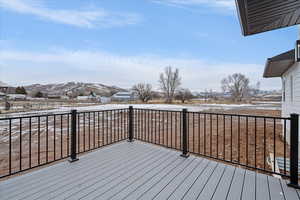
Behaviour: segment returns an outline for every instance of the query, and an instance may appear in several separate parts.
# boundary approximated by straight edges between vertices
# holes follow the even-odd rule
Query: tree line
[[[178,68],[174,69],[170,66],[167,66],[164,71],[160,74],[158,82],[159,83],[159,87],[162,93],[166,103],[172,103],[174,99],[179,100],[183,103],[190,100],[194,97],[191,91],[187,88],[181,88],[182,80]],[[221,88],[224,94],[227,94],[232,101],[240,102],[251,97],[258,95],[260,88],[260,82],[258,82],[253,86],[250,85],[250,79],[244,75],[240,73],[234,73],[221,80]],[[155,97],[155,93],[152,88],[152,85],[148,83],[138,83],[132,87],[132,89],[141,101],[145,103],[147,102]]]
[[[173,69],[170,65],[163,70],[165,71],[160,74],[158,82],[159,86],[164,98],[166,103],[172,103],[174,99],[179,100],[183,103],[193,98],[193,95],[191,91],[187,88],[181,88],[181,78],[179,74],[179,70],[177,68]],[[155,93],[152,89],[152,85],[148,83],[138,83],[132,87],[132,89],[141,101],[145,103],[152,99],[155,95]]]

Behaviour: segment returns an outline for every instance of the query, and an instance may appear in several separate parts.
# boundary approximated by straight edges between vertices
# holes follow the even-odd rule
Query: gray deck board
[[[218,163],[214,162],[210,162],[208,166],[202,174],[198,176],[194,183],[193,184],[185,194],[183,199],[188,200],[197,199],[198,196],[207,183],[214,172],[218,166]]]
[[[256,193],[256,176],[255,178],[256,173],[253,171],[246,170],[244,182],[243,192],[242,195],[242,199],[245,200],[250,200],[255,199]]]
[[[256,198],[259,199],[265,199],[269,200],[270,199],[269,190],[268,180],[266,175],[261,174],[257,173],[256,176]]]
[[[279,179],[272,177],[268,177],[268,178],[270,193],[271,200],[282,200],[286,199],[284,198],[284,194],[282,190],[281,184]]]
[[[236,169],[229,191],[227,195],[227,200],[232,200],[241,199],[241,195],[242,193],[244,182],[245,170],[240,168],[236,168]]]
[[[198,196],[197,199],[201,200],[205,200],[210,199],[212,198],[215,191],[221,179],[224,174],[226,167],[225,165],[221,164],[219,164],[209,180],[203,189]]]
[[[174,191],[168,198],[169,199],[173,200],[178,199],[182,199],[186,193],[197,179],[200,174],[201,176],[201,172],[202,174],[208,166],[210,162],[208,160],[204,160],[183,182],[177,187],[176,187]]]
[[[217,188],[216,189],[214,194],[213,195],[212,200],[218,200],[223,198],[226,197],[232,182],[233,177],[235,172],[235,168],[228,166],[225,170],[224,174],[221,179]]]
[[[279,180],[281,181],[281,186],[282,184],[283,192],[286,200],[287,199],[295,199],[299,198],[298,194],[297,194],[296,190],[293,189],[287,186],[287,181],[283,180]]]
[[[132,143],[122,142],[82,155],[79,161],[72,163],[66,161],[55,164],[48,167],[0,182],[0,200],[18,200],[53,199],[57,200],[62,199],[83,199],[87,200],[96,199],[107,199],[114,200],[125,199],[129,200],[140,199],[147,200],[184,199],[191,200],[195,199],[208,200],[236,199],[251,200],[275,200],[279,199],[292,200],[299,200],[299,191],[287,186],[288,181],[246,170],[192,155],[187,158],[180,157],[180,152],[137,141]]]
[[[161,191],[153,198],[157,200],[160,199],[166,199],[179,187],[181,183],[191,175],[195,169],[201,166],[200,163],[203,162],[203,159],[195,159],[192,164],[185,168],[183,172],[177,176],[176,175],[175,179],[163,188],[161,188]]]

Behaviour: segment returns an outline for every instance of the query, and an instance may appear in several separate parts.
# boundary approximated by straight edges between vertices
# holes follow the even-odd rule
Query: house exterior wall
[[[300,63],[295,63],[288,71],[283,74],[282,79],[282,116],[285,117],[289,117],[291,113],[295,113],[300,115]],[[288,123],[287,126],[287,141],[290,142],[290,127]]]

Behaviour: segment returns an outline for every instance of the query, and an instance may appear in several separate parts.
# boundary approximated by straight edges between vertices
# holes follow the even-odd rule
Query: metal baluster
[[[63,115],[60,116],[61,130],[61,158],[63,158]]]
[[[54,136],[53,138],[54,150],[54,160],[56,160],[56,117],[54,114],[53,124],[54,130],[54,134],[53,132]]]
[[[248,167],[248,162],[249,158],[247,157],[249,156],[248,153],[248,128],[249,130],[248,121],[248,117],[246,117],[246,164]]]
[[[49,119],[47,114],[46,119],[46,163],[48,163],[49,155],[49,144],[47,143],[49,143],[48,139],[49,141]],[[31,125],[30,126],[30,136],[29,134],[30,138],[30,143],[29,141],[30,145],[30,151],[29,155],[31,155]],[[29,124],[31,124],[31,120],[31,118],[28,120],[30,120]]]
[[[264,118],[264,171],[266,168],[266,118]]]
[[[40,117],[38,117],[38,165],[40,165]]]
[[[19,123],[20,137],[20,142],[19,145],[20,143],[19,150],[19,168],[21,172],[22,168],[22,119],[21,117]]]
[[[210,114],[210,156],[212,156],[212,114]]]
[[[32,160],[31,156],[32,152],[32,121],[30,116],[29,121],[29,168],[33,167],[32,166]]]
[[[9,175],[11,175],[12,171],[12,160],[11,155],[12,157],[11,153],[12,155],[12,138],[11,140],[12,134],[12,121],[13,120],[9,119]]]
[[[224,155],[223,153],[223,159],[226,160],[226,144],[225,146],[226,138],[226,119],[224,114],[223,117],[223,149],[224,153],[223,151]]]
[[[215,143],[217,143],[216,147],[216,151],[217,153],[216,154],[218,159],[219,155],[219,116],[217,113],[216,117],[217,123],[216,121],[217,125],[217,135],[216,133],[217,138],[217,142]]]

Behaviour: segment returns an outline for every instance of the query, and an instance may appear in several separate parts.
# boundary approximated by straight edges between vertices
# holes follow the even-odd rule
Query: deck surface
[[[211,200],[221,200],[225,199],[232,200],[242,199],[247,200],[298,200],[300,192],[287,186],[285,180],[280,179],[246,170],[195,156],[191,156],[187,159],[180,156],[180,152],[137,141],[132,143],[126,142],[118,143],[81,156],[79,161],[72,163],[67,162],[67,161],[0,182],[0,200],[6,200],[21,199],[19,200],[51,199],[111,199],[115,200],[120,199],[132,200],[137,199],[141,199],[145,200],[150,199],[162,200],[169,199],[180,199],[191,200],[196,199]]]

